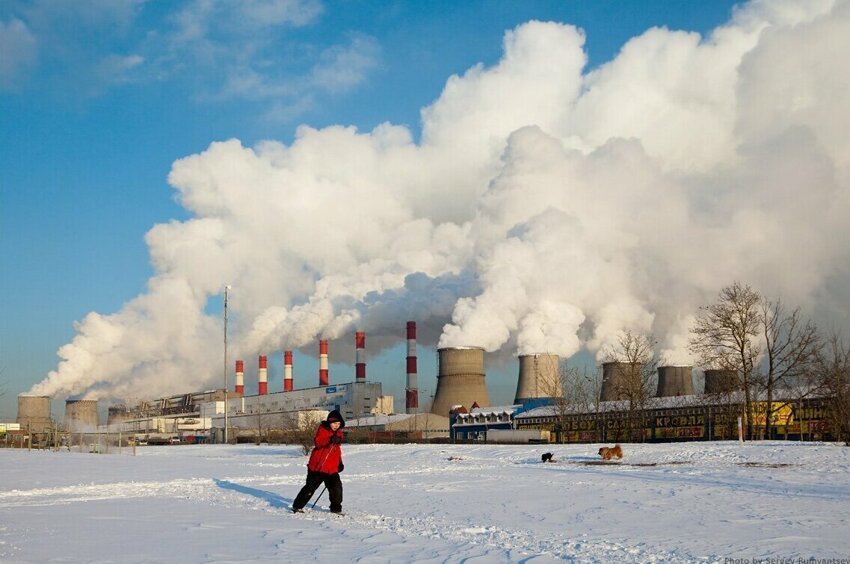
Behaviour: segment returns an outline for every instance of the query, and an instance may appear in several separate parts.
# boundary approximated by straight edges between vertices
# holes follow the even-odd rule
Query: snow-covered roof
[[[510,405],[506,406],[493,406],[481,408],[482,407],[474,408],[467,414],[472,416],[476,415],[501,414],[503,413],[510,414],[514,413],[522,407],[521,405]]]
[[[561,406],[553,405],[546,405],[528,410],[516,415],[515,419],[522,419],[553,416],[558,413],[576,414],[602,412],[606,413],[627,411],[630,403],[626,400],[599,402],[598,406],[594,403]],[[743,401],[743,392],[735,392],[723,399],[719,399],[715,396],[700,394],[649,398],[643,408],[647,409],[666,409],[714,404],[727,401],[736,402]],[[810,390],[799,388],[785,388],[777,391],[775,401],[792,401],[804,396],[815,397]],[[765,401],[764,393],[754,394],[753,401]]]
[[[346,427],[369,427],[379,425],[386,425],[401,422],[416,417],[440,417],[430,413],[422,413],[418,414],[380,414],[372,415],[355,419],[346,420]]]

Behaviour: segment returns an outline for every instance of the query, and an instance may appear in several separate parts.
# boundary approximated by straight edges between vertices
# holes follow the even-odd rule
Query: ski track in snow
[[[678,484],[688,484],[698,486],[707,486],[733,489],[739,492],[780,496],[785,498],[789,496],[798,497],[807,497],[828,500],[843,500],[850,501],[850,488],[843,490],[839,489],[833,484],[804,484],[768,483],[752,481],[744,481],[741,477],[731,478],[724,478],[714,475],[709,477],[703,474],[695,472],[691,473],[677,472],[676,479]],[[662,483],[669,483],[670,477],[668,472],[659,475],[646,472],[620,471],[613,470],[608,472],[609,476],[624,480],[637,480],[644,483],[651,481]],[[585,469],[577,469],[571,468],[570,473],[599,474]]]
[[[685,562],[695,560],[689,556],[678,557],[668,552],[652,553],[641,547],[608,542],[577,540],[565,535],[542,536],[529,530],[489,526],[476,526],[432,516],[416,516],[404,517],[355,511],[338,517],[322,509],[309,510],[305,513],[291,517],[342,529],[357,527],[394,533],[400,537],[421,537],[446,540],[453,545],[483,545],[493,550],[486,552],[489,556],[511,561],[518,555],[524,560],[538,556],[549,556],[558,560],[641,562]],[[224,479],[179,479],[170,481],[122,482],[81,485],[0,492],[0,508],[62,505],[95,501],[154,497],[191,500],[224,505],[231,509],[248,507],[273,513],[290,513],[291,499],[277,496],[269,491],[251,488],[244,485],[300,487],[302,478],[241,476]],[[432,469],[391,472],[397,475],[431,473]],[[229,490],[222,503],[222,489]],[[374,474],[357,478],[374,479]]]
[[[549,555],[558,559],[578,559],[586,561],[653,562],[687,562],[694,561],[692,557],[679,558],[668,552],[650,554],[640,547],[632,547],[610,542],[575,541],[564,535],[542,537],[532,531],[489,526],[471,527],[467,524],[438,519],[430,516],[424,518],[416,517],[395,517],[355,512],[345,516],[360,525],[386,530],[404,536],[416,536],[449,540],[458,544],[485,544],[499,550],[521,554],[528,558],[534,555]]]

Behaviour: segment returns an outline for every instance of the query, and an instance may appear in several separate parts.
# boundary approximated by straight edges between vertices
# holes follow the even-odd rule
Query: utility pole
[[[224,290],[224,345],[224,363],[223,367],[224,387],[224,443],[229,444],[228,429],[228,399],[227,358],[227,337],[228,307],[228,293],[231,288],[231,285],[225,285]]]

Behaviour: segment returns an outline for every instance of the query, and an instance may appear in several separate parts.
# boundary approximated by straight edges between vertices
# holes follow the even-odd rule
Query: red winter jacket
[[[337,436],[341,439],[343,435],[341,428],[335,432],[331,430],[328,422],[322,422],[317,429],[314,439],[314,448],[310,456],[308,463],[308,470],[315,472],[320,472],[330,474],[337,474],[341,460],[341,445],[332,443],[330,438]]]

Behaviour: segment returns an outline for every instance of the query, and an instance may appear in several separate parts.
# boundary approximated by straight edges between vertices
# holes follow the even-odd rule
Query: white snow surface
[[[0,561],[5,562],[485,562],[723,562],[727,559],[850,559],[850,448],[820,443],[752,442],[713,443],[625,444],[622,463],[599,464],[596,452],[600,445],[344,445],[344,517],[328,513],[326,493],[313,510],[295,516],[288,509],[304,480],[306,458],[296,446],[215,445],[140,447],[134,457],[126,447],[121,455],[0,449]],[[556,463],[541,463],[543,452],[554,452]]]

